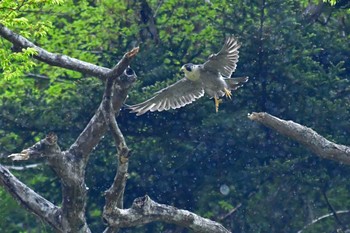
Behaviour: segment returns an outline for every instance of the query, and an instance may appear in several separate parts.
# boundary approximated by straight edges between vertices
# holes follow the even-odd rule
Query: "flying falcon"
[[[205,93],[214,99],[215,103],[216,112],[218,112],[219,104],[222,101],[218,99],[225,95],[226,97],[231,98],[231,91],[239,88],[244,83],[248,81],[248,77],[230,78],[230,77],[235,70],[238,62],[240,45],[232,35],[226,41],[219,53],[210,55],[207,61],[203,64],[194,64],[190,63],[183,65],[181,69],[184,73],[185,77],[173,84],[155,93],[153,97],[141,103],[129,106],[127,107],[138,115],[142,115],[148,111],[160,111],[180,108],[191,103],[205,94]]]

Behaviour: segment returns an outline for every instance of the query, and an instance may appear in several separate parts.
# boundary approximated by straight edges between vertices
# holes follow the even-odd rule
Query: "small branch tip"
[[[139,47],[136,47],[134,48],[128,52],[126,54],[127,59],[128,58],[132,58],[137,55],[137,54],[139,51]]]

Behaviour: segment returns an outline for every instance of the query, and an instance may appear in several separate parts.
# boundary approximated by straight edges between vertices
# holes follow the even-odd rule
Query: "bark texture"
[[[146,196],[135,199],[130,209],[121,209],[109,210],[104,212],[104,218],[108,224],[112,226],[123,227],[129,227],[136,226],[144,224],[155,221],[161,221],[176,224],[190,229],[195,232],[206,233],[229,233],[229,231],[220,224],[205,218],[199,216],[186,210],[177,209],[175,207],[157,203],[150,199],[150,197],[146,195]]]
[[[345,164],[350,165],[350,147],[343,145],[337,144],[326,139],[310,128],[304,126],[299,124],[292,121],[287,121],[283,120],[264,112],[255,113],[254,112],[247,116],[250,119],[258,122],[282,134],[302,144],[317,155],[323,158],[328,159],[334,160]]]

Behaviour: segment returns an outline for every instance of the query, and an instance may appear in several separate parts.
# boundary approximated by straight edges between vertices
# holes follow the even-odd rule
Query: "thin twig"
[[[236,207],[229,211],[228,213],[218,219],[221,221],[224,220],[230,216],[238,210],[242,205],[242,203],[239,203]]]
[[[345,229],[344,225],[339,218],[335,210],[331,204],[330,203],[325,190],[323,190],[321,191],[323,196],[330,211],[332,212],[335,219],[335,220],[340,227],[343,232]]]
[[[329,213],[329,214],[324,215],[317,218],[313,220],[308,224],[303,227],[302,229],[297,232],[298,233],[302,233],[305,229],[314,224],[326,218],[331,217],[334,215],[333,213]],[[350,210],[339,210],[341,211],[336,211],[337,216],[338,215],[342,214],[346,214],[350,213]]]
[[[7,165],[3,166],[10,170],[15,170],[20,171],[29,169],[36,168],[42,165],[42,163],[38,163],[36,164],[32,164],[20,166],[13,166]]]

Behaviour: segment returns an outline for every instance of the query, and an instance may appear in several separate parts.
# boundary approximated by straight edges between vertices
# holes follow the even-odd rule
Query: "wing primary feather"
[[[162,101],[162,103],[159,108],[158,111],[163,111],[165,107],[166,103],[165,101]]]
[[[149,110],[152,112],[157,111],[155,110],[159,110],[160,105],[161,107],[162,102],[161,101],[157,103],[152,106]]]
[[[212,54],[209,58],[204,64],[204,68],[209,70],[212,71],[221,73],[222,76],[226,77],[230,77],[235,70],[237,65],[236,64],[238,61],[239,57],[239,53],[238,49],[240,48],[240,45],[236,39],[232,36],[231,36],[226,39],[226,40],[223,46],[219,52],[215,54]]]

